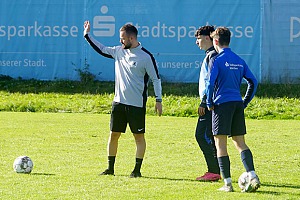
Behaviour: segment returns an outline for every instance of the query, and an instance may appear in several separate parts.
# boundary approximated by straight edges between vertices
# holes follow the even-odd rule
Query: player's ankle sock
[[[252,153],[250,150],[251,149],[247,149],[241,152],[241,159],[245,168],[245,169],[247,172],[251,171],[255,171],[254,168],[253,158]]]
[[[218,157],[218,161],[220,169],[220,171],[222,175],[223,178],[225,179],[231,177],[230,170],[230,161],[229,156],[221,156],[223,157]]]
[[[232,181],[231,177],[226,178],[224,179],[224,183],[227,185],[232,183]]]
[[[257,177],[256,173],[254,172],[256,171],[250,171],[248,172],[249,180],[250,180],[254,178],[255,177]]]
[[[136,162],[135,167],[133,171],[136,172],[140,172],[141,167],[143,160],[142,158],[136,158]]]
[[[114,171],[114,167],[115,161],[116,156],[108,156],[108,170],[113,172]]]

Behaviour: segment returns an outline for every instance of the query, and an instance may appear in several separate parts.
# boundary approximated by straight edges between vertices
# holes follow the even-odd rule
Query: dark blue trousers
[[[209,172],[213,173],[220,174],[220,171],[219,167],[216,153],[216,149],[213,136],[212,133],[212,120],[211,113],[206,107],[205,115],[203,116],[199,116],[195,134],[196,139],[200,148],[203,153],[207,166]]]

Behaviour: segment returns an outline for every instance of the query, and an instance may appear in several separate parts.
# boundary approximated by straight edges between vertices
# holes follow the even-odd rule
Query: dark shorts
[[[225,135],[232,136],[245,135],[246,133],[246,128],[244,114],[244,107],[243,102],[237,101],[239,102],[229,102],[223,103],[219,105],[215,105],[212,114],[212,125],[213,135]]]
[[[114,132],[120,132],[125,133],[126,131],[127,123],[128,123],[132,133],[136,133],[138,134],[145,133],[145,118],[146,108],[143,108],[132,106],[121,104],[122,103],[113,102],[112,105],[112,110],[110,124],[110,130]]]

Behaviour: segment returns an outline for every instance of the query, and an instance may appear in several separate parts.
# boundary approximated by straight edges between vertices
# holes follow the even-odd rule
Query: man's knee
[[[139,143],[144,143],[145,141],[144,134],[133,134],[136,142]]]
[[[119,138],[121,134],[120,132],[112,132],[111,131],[109,140],[112,141],[118,141]]]

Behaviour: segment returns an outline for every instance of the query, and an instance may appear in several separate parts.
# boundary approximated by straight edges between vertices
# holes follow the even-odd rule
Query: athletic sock
[[[230,178],[225,178],[224,181],[225,184],[228,185],[232,183],[232,179],[229,177]]]
[[[116,156],[108,156],[108,170],[114,172],[114,168],[115,160]]]
[[[133,171],[136,172],[140,172],[141,167],[143,160],[142,158],[136,158],[136,162],[135,167]]]
[[[247,149],[241,152],[241,159],[245,168],[246,172],[255,171],[254,167],[253,158],[252,151],[251,153],[250,149]]]
[[[257,177],[256,173],[254,172],[256,171],[249,171],[248,174],[249,180],[251,180],[255,177]]]
[[[220,169],[221,174],[223,178],[224,179],[229,178],[231,177],[230,170],[230,161],[229,156],[221,156],[223,157],[218,157],[218,161]]]

